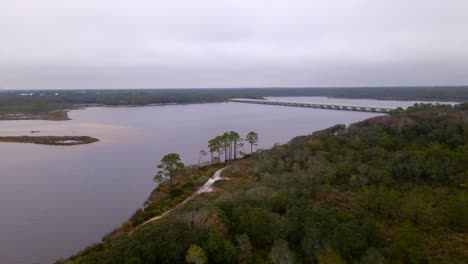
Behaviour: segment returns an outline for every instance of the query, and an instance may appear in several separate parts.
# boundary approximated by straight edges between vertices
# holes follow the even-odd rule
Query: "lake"
[[[156,185],[152,180],[159,160],[169,152],[179,153],[186,164],[198,163],[198,154],[201,149],[206,149],[207,141],[222,132],[234,130],[244,136],[251,130],[258,132],[260,140],[259,148],[267,148],[276,143],[284,143],[295,136],[308,134],[339,123],[348,124],[380,114],[357,112],[235,103],[212,103],[204,104],[133,107],[96,107],[70,111],[71,121],[0,121],[0,136],[13,135],[31,135],[30,131],[39,129],[38,135],[85,135],[99,138],[100,142],[87,145],[69,146],[51,146],[0,142],[0,263],[51,263],[62,257],[66,257],[91,244],[99,241],[105,235],[123,222],[141,206]],[[408,106],[414,102],[312,98],[301,97],[288,99],[317,102],[380,106]]]

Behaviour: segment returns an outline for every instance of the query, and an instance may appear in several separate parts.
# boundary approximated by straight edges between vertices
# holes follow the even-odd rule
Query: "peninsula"
[[[209,147],[225,159],[212,159],[211,165],[183,167],[178,154],[172,153],[165,156],[159,166],[170,178],[159,185],[143,208],[139,208],[132,217],[98,243],[89,247],[66,259],[57,260],[56,264],[145,263],[251,263],[463,263],[466,258],[467,233],[466,216],[467,136],[468,104],[440,105],[418,104],[401,111],[393,110],[388,115],[375,117],[347,126],[339,124],[309,135],[296,137],[286,144],[276,146],[267,150],[257,150],[238,159],[230,159],[229,139],[220,150],[212,140]]]

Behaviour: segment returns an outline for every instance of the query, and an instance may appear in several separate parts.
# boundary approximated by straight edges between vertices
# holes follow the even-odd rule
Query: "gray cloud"
[[[468,1],[464,0],[334,0],[292,0],[288,1],[264,0],[249,1],[197,0],[154,1],[104,0],[41,0],[3,0],[0,4],[0,89],[37,88],[127,88],[190,87],[317,86],[402,85],[445,85],[468,84],[468,15]]]

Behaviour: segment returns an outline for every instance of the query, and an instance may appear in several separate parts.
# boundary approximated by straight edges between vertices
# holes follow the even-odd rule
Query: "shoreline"
[[[117,105],[97,104],[76,104],[72,105],[72,107],[65,111],[76,110],[81,110],[85,109],[89,107],[106,107],[110,108],[131,107],[140,107],[159,106],[180,105],[202,104],[215,103],[229,102],[228,100],[225,100],[221,101],[197,102],[177,103],[154,103],[141,105],[135,104],[121,104]]]
[[[203,104],[212,103],[216,103],[229,102],[227,101],[219,101],[215,102],[204,102],[182,103],[159,103],[140,105],[134,105],[136,104],[128,105],[117,105],[95,104],[74,104],[69,107],[65,109],[56,110],[49,112],[30,113],[22,112],[0,113],[0,121],[25,121],[32,120],[55,121],[64,121],[73,120],[69,117],[68,112],[74,110],[83,110],[90,107],[105,107],[109,108],[132,107],[140,107],[159,106],[180,105]]]

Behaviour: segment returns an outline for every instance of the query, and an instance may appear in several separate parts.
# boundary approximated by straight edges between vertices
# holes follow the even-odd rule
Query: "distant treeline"
[[[0,91],[0,112],[45,112],[65,109],[77,104],[129,105],[141,105],[175,103],[198,103],[219,102],[234,98],[260,98],[268,96],[319,96],[356,99],[361,98],[391,100],[417,100],[440,101],[451,101],[464,102],[468,101],[468,86],[450,87],[387,87],[321,88],[247,88],[225,89],[137,89],[115,90],[62,90]]]

